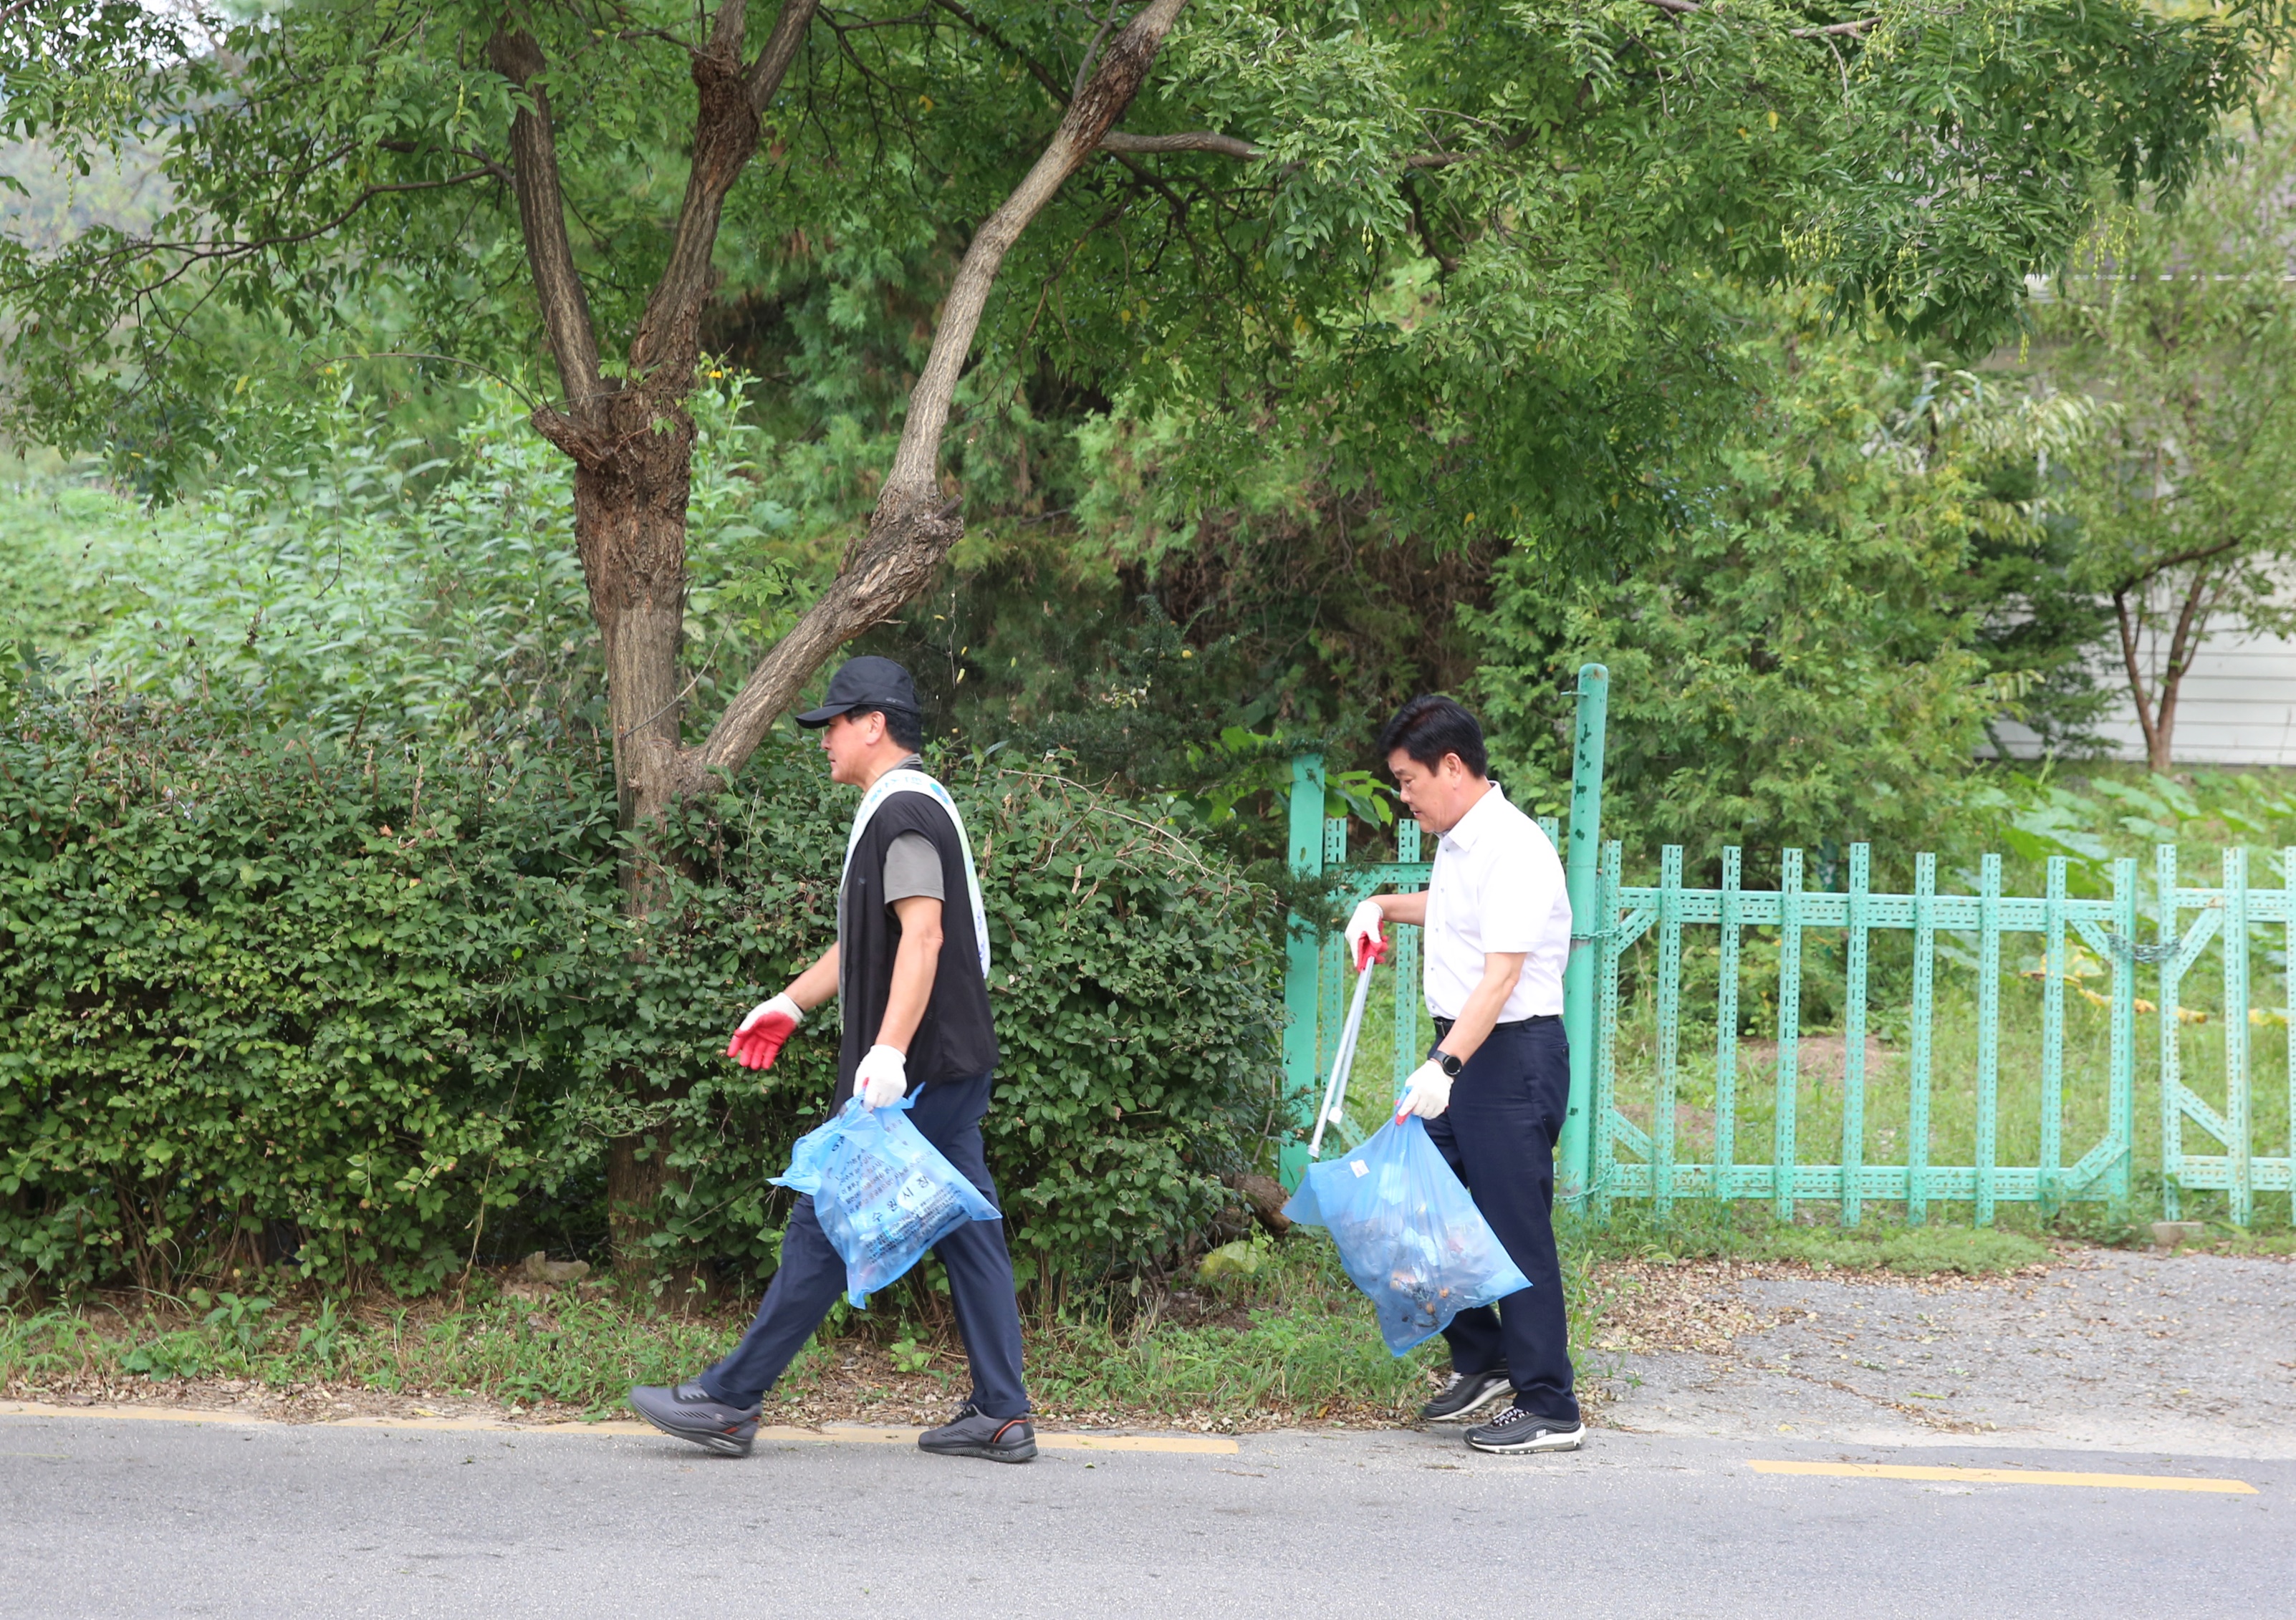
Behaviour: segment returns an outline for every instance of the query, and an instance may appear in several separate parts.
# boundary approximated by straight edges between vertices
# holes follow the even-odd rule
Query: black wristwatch
[[[1464,1060],[1443,1050],[1439,1045],[1431,1048],[1428,1059],[1442,1070],[1447,1076],[1456,1081],[1463,1071]]]

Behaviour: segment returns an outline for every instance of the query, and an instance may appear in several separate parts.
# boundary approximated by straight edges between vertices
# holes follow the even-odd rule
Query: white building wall
[[[2262,765],[2296,768],[2296,639],[2222,631],[2207,636],[2184,683],[2172,736],[2172,755],[2177,764]],[[2112,742],[2115,757],[2140,761],[2145,757],[2142,735],[2116,654],[2099,672],[2122,694],[2113,711],[2096,729]],[[2038,740],[2022,727],[2006,723],[1998,729],[2012,757],[2031,757],[2038,753]]]

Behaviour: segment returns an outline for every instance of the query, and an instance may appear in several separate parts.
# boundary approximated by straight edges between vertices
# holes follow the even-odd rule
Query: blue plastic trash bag
[[[848,1299],[855,1308],[906,1273],[934,1244],[970,1220],[1000,1220],[1000,1212],[925,1139],[907,1117],[915,1096],[871,1111],[851,1098],[839,1114],[797,1141],[789,1168],[773,1182],[814,1198],[816,1215],[848,1270]]]
[[[1296,1223],[1329,1229],[1348,1275],[1374,1304],[1383,1340],[1398,1357],[1445,1328],[1461,1310],[1490,1304],[1532,1286],[1506,1252],[1426,1132],[1423,1121],[1414,1116],[1399,1124],[1390,1122],[1341,1159],[1313,1164],[1283,1213]]]

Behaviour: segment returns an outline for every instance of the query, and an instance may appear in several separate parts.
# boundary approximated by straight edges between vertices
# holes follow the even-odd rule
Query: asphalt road
[[[1445,1436],[1414,1434],[1244,1436],[1234,1455],[1047,1452],[1028,1468],[930,1458],[890,1444],[776,1443],[740,1461],[715,1460],[662,1437],[134,1421],[105,1417],[0,1416],[0,1614],[11,1616],[927,1616],[1116,1615],[1382,1616],[1480,1613],[1618,1616],[2058,1616],[2169,1607],[2189,1620],[2296,1615],[2296,1460],[1750,1441],[1599,1433],[1588,1452],[1548,1459],[1483,1459]],[[2053,1469],[2245,1480],[2255,1494],[1761,1473],[1757,1460]]]

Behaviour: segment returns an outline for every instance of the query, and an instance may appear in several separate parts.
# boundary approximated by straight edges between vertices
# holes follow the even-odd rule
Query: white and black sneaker
[[[1529,1454],[1580,1450],[1587,1436],[1583,1421],[1565,1426],[1538,1417],[1512,1403],[1490,1421],[1468,1430],[1465,1438],[1472,1448],[1494,1454]]]
[[[1466,1374],[1453,1371],[1440,1392],[1420,1410],[1420,1418],[1427,1422],[1460,1421],[1512,1389],[1509,1375],[1500,1370]]]

